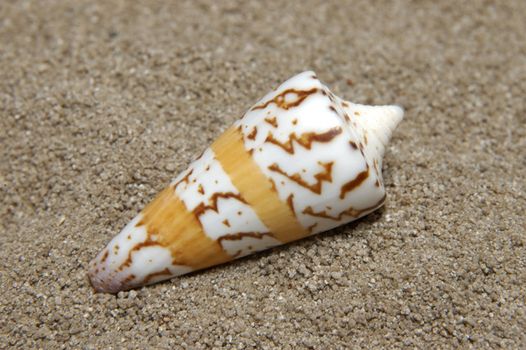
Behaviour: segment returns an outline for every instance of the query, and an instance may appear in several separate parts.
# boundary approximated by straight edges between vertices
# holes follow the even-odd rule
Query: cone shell
[[[307,71],[290,79],[261,99],[238,121],[228,129],[116,236],[90,264],[89,277],[95,290],[111,293],[153,283],[221,263],[339,226],[374,211],[384,203],[385,191],[381,174],[381,164],[384,150],[392,131],[401,120],[404,112],[397,106],[367,106],[350,103],[335,96],[321,83],[313,72]]]

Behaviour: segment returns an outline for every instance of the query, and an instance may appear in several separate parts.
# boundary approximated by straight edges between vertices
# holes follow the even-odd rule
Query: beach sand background
[[[311,1],[258,2],[228,1],[1,1],[0,6],[0,223],[0,348],[158,349],[201,348],[323,349],[404,347],[411,348],[524,348],[526,344],[526,179],[526,1]],[[88,262],[124,224],[244,111],[282,80],[310,68],[339,95],[358,103],[402,105],[406,113],[387,150],[384,169],[388,198],[385,208],[359,221],[324,234],[188,276],[115,296],[93,293],[86,275]]]

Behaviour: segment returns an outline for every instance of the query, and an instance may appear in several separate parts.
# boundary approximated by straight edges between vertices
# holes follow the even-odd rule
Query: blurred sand
[[[273,1],[269,3],[169,1],[144,2],[98,1],[1,1],[0,6],[0,219],[0,348],[163,348],[372,348],[395,347],[439,348],[518,348],[526,346],[526,216],[526,1],[501,2],[413,1]],[[363,220],[322,235],[212,269],[139,290],[112,295],[94,294],[85,275],[88,262],[122,226],[218,135],[277,83],[305,69],[312,69],[338,94],[358,103],[403,105],[407,113],[387,151],[384,172],[389,197],[385,208]]]

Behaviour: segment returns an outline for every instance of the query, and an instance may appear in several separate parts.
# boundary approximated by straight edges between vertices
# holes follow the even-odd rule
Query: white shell
[[[97,291],[114,292],[152,283],[223,262],[333,228],[361,217],[380,207],[386,198],[381,172],[383,154],[392,132],[403,117],[403,110],[397,106],[365,106],[345,101],[333,95],[327,87],[321,83],[313,72],[307,71],[293,77],[265,96],[226,132],[163,191],[156,200],[125,227],[91,263],[89,275],[93,286]]]

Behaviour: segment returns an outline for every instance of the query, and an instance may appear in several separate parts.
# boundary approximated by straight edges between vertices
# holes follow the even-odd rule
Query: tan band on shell
[[[198,269],[204,268],[226,262],[233,259],[223,249],[220,243],[208,237],[205,233],[200,223],[193,213],[188,211],[186,207],[176,194],[173,186],[169,186],[158,195],[142,212],[143,218],[137,225],[145,225],[149,236],[156,235],[157,239],[156,243],[171,250],[174,265],[183,265]]]
[[[267,226],[274,237],[284,243],[290,242],[308,236],[308,231],[300,225],[294,213],[286,202],[281,200],[272,183],[264,174],[245,147],[241,130],[233,126],[224,132],[211,146],[224,171],[228,174],[231,181],[258,216],[261,221]]]

